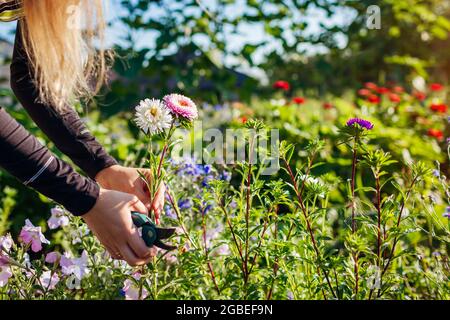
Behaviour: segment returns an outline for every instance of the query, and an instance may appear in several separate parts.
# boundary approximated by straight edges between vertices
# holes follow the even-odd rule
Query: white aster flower
[[[134,109],[136,110],[135,117],[135,121],[137,125],[144,133],[152,135],[162,132],[170,127],[172,122],[172,117],[169,111],[161,100],[155,99],[145,99]]]

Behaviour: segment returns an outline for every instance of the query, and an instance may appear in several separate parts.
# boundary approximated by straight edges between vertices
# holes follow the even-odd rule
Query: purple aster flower
[[[443,215],[443,217],[449,218],[450,220],[450,209],[449,205],[446,209],[446,211]]]
[[[172,210],[171,206],[167,205],[166,205],[164,209],[166,216],[172,219],[176,219],[177,218],[176,213]]]
[[[178,205],[181,210],[187,210],[191,208],[192,206],[192,201],[190,199],[186,199],[184,200],[179,200]]]
[[[354,126],[354,124],[358,124],[359,126],[368,130],[371,130],[373,127],[374,126],[370,121],[359,118],[352,118],[348,120],[346,124],[349,127]]]
[[[230,173],[227,171],[223,171],[221,175],[220,174],[220,179],[224,181],[230,181],[231,179],[231,173]]]

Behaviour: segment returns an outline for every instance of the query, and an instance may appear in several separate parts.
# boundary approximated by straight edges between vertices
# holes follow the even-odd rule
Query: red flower
[[[240,122],[243,124],[244,124],[248,121],[247,117],[243,116],[240,118]]]
[[[323,108],[327,110],[330,109],[334,108],[333,107],[332,103],[326,102],[323,104]]]
[[[371,95],[367,98],[367,102],[368,101],[371,103],[375,104],[379,104],[381,100],[377,95]]]
[[[426,97],[425,93],[418,91],[419,92],[415,92],[414,95],[414,96],[417,100],[422,101],[426,99]]]
[[[430,110],[432,110],[434,112],[442,113],[446,113],[448,109],[447,105],[443,104],[444,103],[439,104],[435,103],[430,106]]]
[[[371,91],[367,89],[360,89],[358,92],[359,95],[362,96],[369,96],[371,93]]]
[[[399,86],[395,86],[392,88],[392,92],[393,91],[397,93],[403,93],[405,91],[403,87]]]
[[[366,82],[364,86],[368,89],[373,90],[377,90],[378,88],[378,87],[375,83],[371,82]]]
[[[380,94],[386,94],[390,92],[390,90],[388,88],[384,87],[380,87],[375,90]]]
[[[291,100],[294,100],[292,101],[298,105],[302,105],[301,104],[305,103],[306,99],[302,97],[295,97]]]
[[[276,89],[280,89],[286,91],[288,91],[290,89],[290,85],[289,83],[285,81],[279,80],[280,81],[276,81],[273,85],[274,88]]]
[[[389,93],[389,98],[391,102],[395,103],[399,103],[401,102],[401,98],[398,94],[392,93],[390,95]]]
[[[428,129],[427,134],[428,136],[433,137],[439,140],[442,140],[444,136],[442,131],[437,129],[431,128],[432,129]]]
[[[445,87],[441,84],[437,83],[433,83],[430,85],[430,89],[433,91],[440,91]]]

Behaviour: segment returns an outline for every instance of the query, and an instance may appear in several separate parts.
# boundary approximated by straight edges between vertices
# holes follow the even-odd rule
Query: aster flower
[[[195,120],[198,116],[198,112],[197,107],[193,101],[189,98],[179,94],[171,94],[164,96],[163,100],[167,108],[176,116],[184,118],[190,120]]]
[[[31,248],[33,252],[38,252],[42,250],[42,244],[48,244],[50,243],[41,232],[41,227],[36,227],[32,224],[30,220],[26,219],[25,225],[22,229],[19,236],[22,242],[27,245],[31,245]]]
[[[69,218],[63,209],[56,207],[51,209],[51,216],[47,223],[50,229],[54,230],[55,229],[69,225]]]
[[[369,130],[373,129],[373,125],[370,121],[358,118],[352,118],[348,120],[346,124],[349,127],[351,127],[357,124],[362,128]]]
[[[170,127],[172,123],[172,117],[169,111],[161,100],[153,99],[146,99],[141,101],[139,105],[135,108],[136,112],[135,115],[135,121],[137,125],[144,133],[152,135],[162,132]]]

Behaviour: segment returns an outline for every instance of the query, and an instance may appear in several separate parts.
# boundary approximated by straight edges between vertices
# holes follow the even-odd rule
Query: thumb
[[[131,209],[131,210],[136,211],[143,214],[148,215],[148,210],[146,206],[144,204],[137,196],[133,196],[132,199],[129,204]]]
[[[135,194],[137,197],[142,203],[146,208],[148,210],[152,209],[151,208],[152,203],[151,202],[150,195],[144,191],[146,187],[143,184],[142,188],[138,188],[135,190]]]

